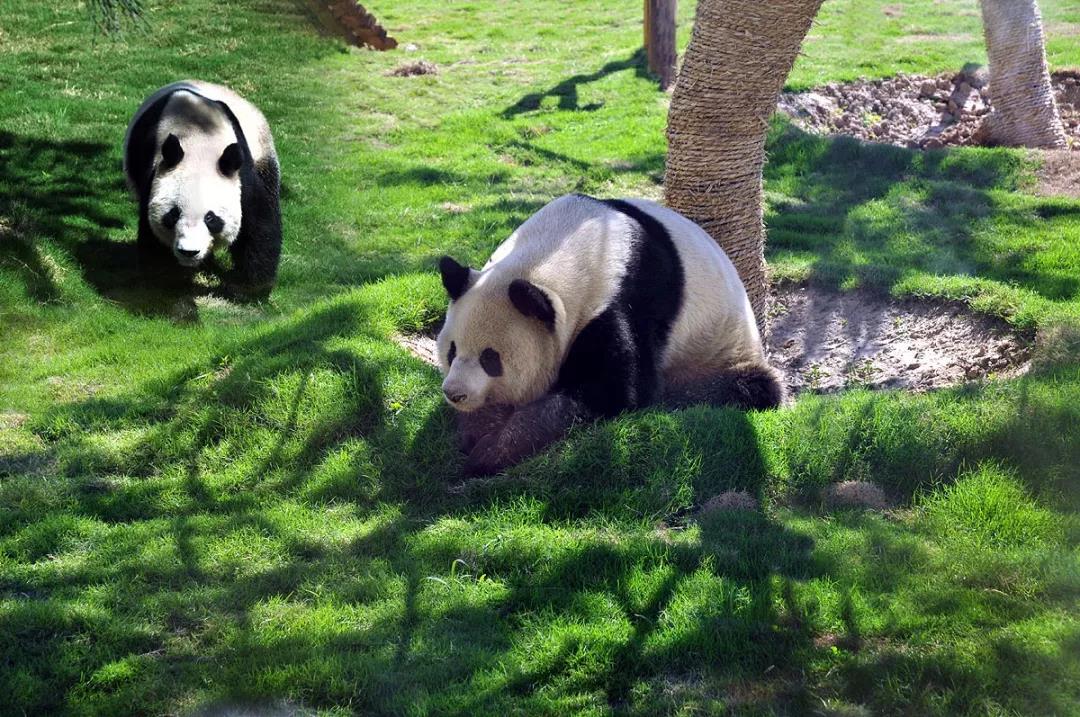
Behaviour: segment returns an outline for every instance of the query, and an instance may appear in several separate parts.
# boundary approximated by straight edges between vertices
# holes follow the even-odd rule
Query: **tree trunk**
[[[767,279],[765,274],[762,175],[768,118],[774,111],[779,93],[822,0],[699,0],[691,40],[686,52],[670,107],[667,132],[669,145],[665,179],[667,204],[697,222],[719,243],[733,261],[749,295],[759,326],[763,326],[767,299]]]
[[[661,89],[667,90],[674,81],[676,72],[676,16],[677,0],[644,0],[644,42],[650,71],[658,77]]]
[[[1066,136],[1055,101],[1047,66],[1041,17],[1036,0],[981,0],[981,6],[985,37],[989,59],[991,112],[984,120],[978,134],[984,143],[1031,147],[1062,148],[1066,146]]]

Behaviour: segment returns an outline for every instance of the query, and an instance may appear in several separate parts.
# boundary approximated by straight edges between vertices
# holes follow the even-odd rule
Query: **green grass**
[[[370,714],[1080,714],[1080,341],[1080,202],[1031,195],[1033,160],[1012,150],[919,153],[807,136],[775,122],[766,177],[771,263],[780,279],[958,299],[1040,335],[1037,370],[1020,380],[995,380],[919,396],[856,391],[758,415],[718,409],[643,412],[578,430],[555,449],[495,480],[464,484],[436,373],[390,341],[391,333],[431,327],[446,306],[432,263],[444,251],[477,263],[530,212],[563,191],[660,196],[667,100],[641,70],[639,17],[623,3],[378,2],[368,6],[411,52],[357,53],[315,33],[299,2],[150,3],[150,34],[95,41],[78,4],[13,0],[0,19],[0,525],[0,713],[151,714],[245,706]],[[127,118],[149,90],[185,75],[226,82],[254,100],[269,116],[283,162],[286,243],[279,287],[268,304],[238,305],[220,299],[213,275],[188,291],[138,289],[132,278],[134,208],[121,183],[120,144]],[[904,1],[900,18],[865,0],[829,0],[789,82],[794,88],[859,75],[949,71],[981,58],[975,2]],[[819,488],[846,479],[876,480],[899,506],[885,516],[823,510]],[[1061,0],[1044,1],[1052,65],[1078,65],[1077,11]],[[726,489],[746,489],[764,502],[761,514],[700,516],[697,507]],[[441,74],[407,79],[386,76],[400,61],[433,60]],[[682,43],[694,7],[680,3]],[[911,35],[967,35],[944,42]]]

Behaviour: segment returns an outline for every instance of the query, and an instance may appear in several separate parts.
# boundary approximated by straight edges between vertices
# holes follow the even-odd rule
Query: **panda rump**
[[[679,407],[700,403],[758,409],[780,406],[785,394],[779,375],[767,365],[755,317],[734,266],[712,238],[693,222],[671,210],[646,200],[600,200],[582,195],[566,195],[541,208],[499,246],[481,271],[471,270],[444,256],[439,267],[451,302],[438,342],[446,396],[459,413],[463,445],[471,454],[466,468],[472,473],[496,472],[561,437],[572,424],[657,404]],[[501,355],[502,375],[486,377],[472,358],[487,349]]]
[[[124,168],[127,181],[139,204],[138,242],[141,265],[161,265],[169,248],[182,265],[192,267],[202,263],[214,246],[227,245],[233,258],[233,281],[240,288],[259,295],[268,292],[275,282],[281,249],[280,174],[278,160],[269,126],[259,109],[226,87],[194,80],[170,84],[152,93],[137,110],[129,124],[124,141]],[[197,250],[179,246],[183,226],[202,232]]]

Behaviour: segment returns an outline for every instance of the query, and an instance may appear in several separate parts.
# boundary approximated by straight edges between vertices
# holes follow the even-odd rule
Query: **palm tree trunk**
[[[721,245],[735,265],[745,285],[759,325],[763,324],[767,295],[767,279],[765,274],[762,175],[768,118],[773,113],[779,93],[793,65],[797,52],[823,0],[699,0],[692,36],[681,67],[669,113],[667,133],[669,145],[665,181],[666,203],[701,225]]]
[[[981,5],[984,30],[989,59],[992,112],[985,119],[978,136],[986,143],[1031,147],[1061,148],[1066,146],[1066,136],[1056,105],[1047,66],[1041,17],[1036,0],[982,0]]]

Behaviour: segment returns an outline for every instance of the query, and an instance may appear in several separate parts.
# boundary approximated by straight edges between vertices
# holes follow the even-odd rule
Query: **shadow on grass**
[[[95,398],[55,409],[33,428],[53,448],[57,494],[1,502],[6,555],[45,570],[2,575],[0,593],[12,606],[0,616],[8,700],[30,710],[58,709],[75,703],[105,711],[185,699],[260,701],[270,694],[314,707],[348,703],[367,710],[396,712],[415,702],[447,715],[502,709],[509,698],[530,699],[564,682],[590,641],[562,619],[602,620],[593,597],[607,595],[632,631],[613,648],[611,668],[588,673],[614,706],[628,703],[634,683],[675,663],[690,667],[752,634],[764,639],[751,662],[739,657],[731,671],[795,660],[793,648],[808,641],[805,633],[777,627],[774,575],[805,576],[810,541],[759,515],[703,523],[700,542],[677,543],[643,531],[625,547],[597,535],[577,542],[568,523],[590,514],[630,524],[684,514],[703,492],[735,484],[760,494],[764,474],[752,426],[745,415],[731,412],[719,430],[703,414],[649,415],[633,435],[605,435],[614,425],[597,427],[551,460],[560,471],[531,482],[506,482],[504,494],[447,492],[461,470],[446,409],[438,399],[432,371],[369,330],[376,322],[365,303],[344,298],[231,345],[209,364],[191,365],[121,398]],[[524,568],[516,551],[476,554],[477,544],[442,527],[502,521],[500,506],[523,501],[547,506],[525,524],[556,540],[539,574]],[[513,624],[532,615],[551,621],[562,645],[536,670],[516,652]],[[730,592],[730,602],[656,639],[672,601],[705,601],[714,582]],[[671,571],[645,602],[623,583],[627,569]],[[469,594],[493,584],[475,579],[487,560],[487,575],[506,588],[497,600],[472,600]],[[57,572],[44,566],[77,544],[88,558]],[[643,468],[635,455],[686,430],[675,450],[654,454]],[[333,617],[323,630],[317,613],[333,604],[354,612],[360,622]],[[584,466],[611,465],[588,486],[575,479]],[[737,441],[742,470],[715,462]],[[69,608],[83,599],[96,605],[92,615],[78,616]],[[669,458],[679,473],[665,479]],[[8,476],[28,486],[31,477]],[[92,650],[78,647],[93,636]]]
[[[697,513],[709,496],[741,489],[767,501],[779,470],[796,486],[846,478],[864,471],[909,494],[965,462],[998,456],[1037,481],[1080,463],[1080,442],[1068,440],[1079,400],[1050,375],[934,396],[867,394],[810,401],[788,413],[755,416],[719,409],[642,412],[579,429],[566,443],[495,480],[461,484],[448,411],[438,399],[434,371],[384,339],[377,307],[353,293],[234,342],[210,362],[190,365],[124,396],[60,406],[30,425],[50,451],[48,477],[8,475],[0,485],[0,538],[9,568],[0,573],[1,700],[31,712],[73,707],[116,713],[224,700],[255,704],[282,698],[311,709],[341,706],[377,713],[491,714],[591,705],[624,713],[655,714],[651,700],[681,680],[697,680],[724,705],[749,691],[751,705],[802,714],[818,701],[807,677],[825,649],[816,643],[826,607],[805,594],[806,582],[821,579],[887,596],[902,585],[892,563],[917,566],[923,557],[881,519],[866,529],[866,556],[837,562],[819,554],[809,536],[761,513]],[[862,656],[861,605],[848,594],[842,648]],[[837,690],[853,699],[866,699],[860,670],[853,666]],[[1015,448],[1056,432],[1066,439],[1039,453]],[[917,674],[881,664],[903,684],[923,684]],[[984,673],[973,683],[981,695],[994,683]],[[832,473],[833,451],[851,455]],[[967,679],[947,664],[942,679]],[[947,616],[953,607],[925,604]],[[970,433],[972,415],[984,424]]]
[[[769,229],[768,253],[779,259],[790,253],[807,257],[811,280],[832,287],[853,283],[885,291],[913,272],[941,276],[977,277],[1025,286],[1052,300],[1071,299],[1080,289],[1076,266],[1080,266],[1080,253],[1060,246],[1062,229],[1080,222],[1080,206],[1060,199],[1016,196],[1023,174],[1023,160],[1018,153],[980,149],[922,151],[860,141],[846,137],[824,137],[805,133],[784,120],[776,119],[770,132],[765,177],[770,196],[767,218]]]
[[[544,92],[530,93],[523,96],[515,103],[502,112],[503,119],[510,119],[520,114],[539,109],[543,100],[548,97],[558,98],[558,109],[574,111],[594,111],[600,109],[603,105],[599,103],[581,105],[578,95],[578,88],[582,85],[597,81],[611,74],[633,68],[637,77],[648,78],[647,63],[644,50],[638,49],[626,59],[609,62],[593,73],[575,75],[563,80]]]
[[[135,314],[170,317],[184,321],[197,320],[196,295],[218,295],[217,291],[191,284],[192,273],[178,267],[167,275],[148,278],[137,272],[136,243],[111,240],[107,234],[135,222],[136,206],[129,198],[117,160],[109,146],[97,142],[59,141],[17,135],[0,131],[0,267],[13,272],[25,287],[27,298],[45,304],[64,300],[53,251],[66,252],[78,265],[85,280],[100,294]],[[221,270],[212,262],[204,271],[220,280]]]

